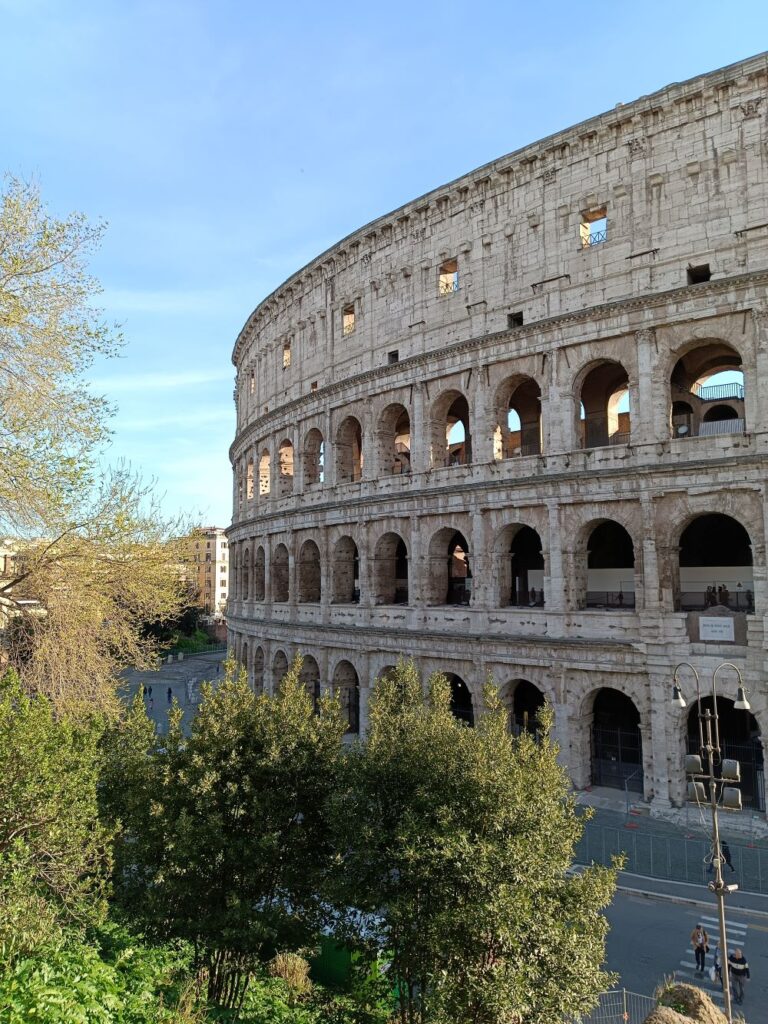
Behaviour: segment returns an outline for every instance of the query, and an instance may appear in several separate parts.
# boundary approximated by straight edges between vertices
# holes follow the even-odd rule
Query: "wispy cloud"
[[[198,387],[204,385],[232,381],[234,386],[234,370],[223,366],[215,370],[203,371],[177,371],[149,373],[133,375],[119,375],[100,377],[90,381],[91,390],[101,393],[139,393],[150,390],[157,391]]]

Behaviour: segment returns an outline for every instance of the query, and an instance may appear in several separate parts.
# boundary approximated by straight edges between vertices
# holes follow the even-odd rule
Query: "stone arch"
[[[321,599],[321,568],[320,551],[315,541],[308,539],[302,544],[299,554],[298,577],[298,603],[318,603]]]
[[[264,689],[264,679],[265,657],[263,648],[260,645],[255,648],[253,656],[252,683],[254,692],[258,694],[262,693]]]
[[[544,583],[545,565],[541,538],[537,530],[524,524],[514,523],[503,528],[495,544],[495,577],[498,582],[497,602],[499,606],[518,606],[543,607],[545,603]]]
[[[360,726],[360,693],[358,673],[350,661],[342,658],[336,665],[333,673],[332,684],[333,693],[339,697],[343,713],[348,723],[347,733],[358,733]]]
[[[536,380],[529,376],[516,374],[502,382],[496,390],[495,405],[494,456],[496,460],[542,454],[541,389]]]
[[[463,533],[451,527],[443,527],[432,536],[429,546],[429,570],[427,579],[428,603],[435,605],[469,605],[471,598],[473,581],[469,545]]]
[[[339,538],[334,547],[332,559],[332,603],[341,604],[360,603],[359,556],[357,545],[351,536],[346,535]]]
[[[745,408],[745,381],[741,354],[732,345],[716,339],[693,340],[676,350],[669,378],[670,425],[672,436],[685,438],[726,433],[744,433],[746,429]],[[718,381],[717,377],[728,377],[727,381]],[[686,416],[682,411],[685,405],[689,410]]]
[[[510,732],[517,735],[524,731],[534,734],[537,732],[537,717],[546,700],[545,695],[537,685],[524,678],[516,678],[507,683],[500,691],[500,695],[507,710]]]
[[[278,454],[278,496],[282,497],[290,495],[293,491],[294,467],[294,450],[292,442],[287,438],[280,442]]]
[[[287,655],[282,649],[278,649],[273,656],[272,667],[273,692],[276,692],[282,680],[288,671],[289,663]]]
[[[374,600],[376,605],[407,604],[409,599],[409,576],[408,553],[405,542],[399,534],[391,531],[384,534],[377,540],[374,551]]]
[[[303,481],[305,487],[324,483],[325,463],[325,444],[322,432],[316,428],[311,428],[307,433],[304,441],[303,456]]]
[[[257,602],[263,602],[265,599],[265,548],[260,544],[254,551],[253,574],[253,600]]]
[[[613,519],[601,519],[587,524],[583,529],[584,553],[586,564],[586,584],[582,607],[610,609],[635,608],[635,548],[632,536],[625,526]]]
[[[271,459],[269,449],[265,447],[262,450],[259,461],[259,496],[262,497],[269,495],[271,486]]]
[[[411,430],[410,416],[406,407],[400,403],[392,403],[385,408],[379,418],[376,434],[378,463],[380,476],[410,474]]]
[[[456,389],[448,389],[433,402],[430,417],[431,464],[433,468],[472,463],[472,447],[470,417],[468,400],[462,392]]]
[[[287,546],[283,543],[278,543],[272,555],[271,564],[272,600],[279,603],[288,602],[290,597],[289,588],[289,555]]]
[[[629,406],[629,378],[626,369],[620,362],[613,360],[601,360],[589,364],[579,374],[574,391],[580,398],[578,432],[581,439],[581,448],[592,448],[612,444],[629,443],[631,436],[631,410]],[[626,403],[627,409],[622,408]]]
[[[591,760],[590,779],[592,785],[628,790],[644,793],[644,754],[640,711],[632,698],[620,690],[612,687],[602,687],[594,690],[588,695],[585,704],[591,709],[590,748]]]
[[[317,660],[310,654],[302,655],[302,666],[299,675],[299,681],[304,687],[312,700],[316,712],[321,694],[320,669]]]
[[[474,709],[471,691],[465,681],[455,673],[449,672],[445,674],[450,686],[451,698],[451,710],[454,717],[470,726],[474,726]]]
[[[248,501],[253,500],[255,491],[254,490],[254,461],[252,456],[249,456],[246,467],[246,497]]]
[[[702,513],[690,517],[680,531],[678,546],[678,583],[676,604],[680,610],[698,610],[719,606],[742,612],[751,613],[755,610],[752,541],[747,528],[734,516],[719,513]]]
[[[736,710],[732,699],[718,694],[717,701],[718,729],[722,759],[733,759],[739,761],[741,773],[742,806],[765,812],[764,753],[761,730],[758,720],[751,711]],[[692,698],[684,720],[686,752],[699,754],[701,749],[699,725],[698,702]],[[713,711],[712,695],[706,695],[701,700],[701,712]],[[721,772],[721,761],[715,767],[715,775],[719,777]],[[717,677],[722,680],[723,672]],[[689,698],[693,695],[687,692]]]
[[[251,591],[252,581],[250,549],[246,545],[243,552],[242,577],[242,599],[249,602],[252,598],[252,589]]]
[[[362,479],[363,465],[363,449],[362,428],[358,419],[353,416],[347,416],[340,425],[336,437],[336,483],[351,482],[357,482]]]

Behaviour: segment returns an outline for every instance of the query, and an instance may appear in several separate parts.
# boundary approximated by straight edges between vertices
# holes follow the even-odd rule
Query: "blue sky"
[[[104,284],[108,317],[121,321],[128,344],[121,359],[93,367],[93,388],[118,404],[111,458],[125,458],[157,483],[169,514],[182,509],[198,519],[226,526],[231,515],[231,476],[227,453],[234,431],[232,346],[239,329],[255,305],[280,282],[330,244],[369,220],[493,158],[638,96],[751,55],[768,46],[768,6],[763,2],[644,3],[404,3],[392,0],[387,4],[214,2],[0,0],[0,169],[38,180],[54,213],[77,209],[110,222],[105,242],[92,268]]]

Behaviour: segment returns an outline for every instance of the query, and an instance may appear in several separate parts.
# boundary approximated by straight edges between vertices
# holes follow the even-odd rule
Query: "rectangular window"
[[[388,364],[396,364],[399,360],[399,350],[393,350],[388,353]]]
[[[283,343],[282,356],[282,362],[283,370],[291,366],[291,340],[289,339]]]
[[[343,307],[342,312],[342,332],[344,336],[350,335],[355,329],[355,308],[353,303]]]
[[[318,390],[318,382],[316,381],[312,381],[310,387],[311,392],[314,392]]]
[[[523,326],[524,321],[523,312],[519,311],[507,315],[507,321],[508,329],[510,329]]]
[[[444,296],[452,294],[458,291],[459,287],[458,261],[456,257],[443,262],[439,267],[438,286],[438,292],[440,296]]]
[[[607,210],[605,206],[583,213],[580,225],[580,235],[582,248],[587,248],[605,242],[607,238]]]
[[[704,265],[692,266],[689,265],[687,269],[687,282],[689,285],[707,282],[711,279],[711,272],[709,263]]]

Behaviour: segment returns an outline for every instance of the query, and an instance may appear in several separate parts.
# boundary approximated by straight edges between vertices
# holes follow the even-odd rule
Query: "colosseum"
[[[234,475],[228,641],[257,689],[272,690],[296,650],[303,652],[305,684],[315,695],[327,686],[341,695],[352,733],[366,730],[369,687],[402,655],[412,656],[425,675],[439,669],[450,676],[455,714],[471,723],[482,711],[482,685],[490,673],[502,689],[513,729],[531,728],[544,698],[554,706],[556,739],[575,787],[626,787],[655,814],[673,814],[685,802],[684,751],[698,740],[694,676],[686,666],[678,674],[688,707],[671,702],[674,666],[689,661],[709,693],[716,668],[723,750],[741,760],[743,803],[752,815],[765,811],[762,737],[768,728],[765,469],[768,464],[768,54],[763,54],[624,105],[494,161],[360,228],[297,272],[255,308],[235,343],[237,433],[230,452]],[[734,710],[741,673],[752,711]]]

